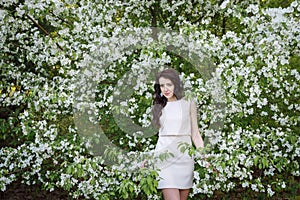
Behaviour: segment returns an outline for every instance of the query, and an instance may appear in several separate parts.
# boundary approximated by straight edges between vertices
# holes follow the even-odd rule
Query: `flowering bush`
[[[156,141],[155,130],[150,125],[154,73],[168,65],[180,71],[188,96],[194,95],[198,102],[199,126],[207,145],[196,163],[192,197],[203,197],[210,196],[217,192],[226,192],[238,189],[271,195],[286,189],[300,176],[299,165],[300,148],[299,125],[300,104],[299,39],[299,2],[295,1],[284,8],[270,8],[248,1],[234,4],[230,1],[217,2],[211,1],[123,1],[92,2],[88,1],[25,1],[5,0],[0,3],[1,33],[0,47],[1,51],[1,83],[0,87],[1,113],[0,189],[4,192],[9,184],[18,179],[27,184],[42,183],[45,189],[52,191],[56,188],[62,188],[75,198],[80,197],[98,199],[131,199],[138,198],[161,199],[156,189],[158,177],[154,167],[138,169],[139,162],[146,157],[142,152],[152,152]],[[211,166],[206,170],[203,155]],[[96,133],[101,133],[100,138],[88,137]],[[191,153],[197,152],[190,148]]]

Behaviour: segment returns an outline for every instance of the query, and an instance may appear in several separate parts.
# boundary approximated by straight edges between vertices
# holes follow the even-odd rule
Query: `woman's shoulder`
[[[182,97],[184,98],[180,99],[181,105],[185,107],[189,107],[187,108],[191,107],[191,104],[193,104],[191,100],[186,98],[187,97]]]
[[[183,100],[181,101],[185,103],[192,104],[190,103],[195,104],[196,103],[195,99],[191,98],[184,97],[180,100]]]

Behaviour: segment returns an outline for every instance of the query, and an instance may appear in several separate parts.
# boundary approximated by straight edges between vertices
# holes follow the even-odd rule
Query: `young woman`
[[[187,151],[181,152],[177,145],[184,143],[192,146],[192,141],[197,149],[198,148],[204,147],[203,140],[199,132],[198,127],[196,106],[195,102],[184,99],[183,85],[177,71],[173,69],[165,69],[158,74],[156,78],[156,82],[154,87],[155,91],[155,95],[153,104],[153,124],[159,128],[159,139],[158,139],[155,151],[157,155],[171,155],[169,156],[165,156],[165,159],[159,160],[156,165],[160,169],[159,174],[160,180],[158,184],[158,189],[161,189],[165,200],[185,200],[188,198],[189,190],[193,184],[193,180],[194,162],[193,158],[189,156]]]

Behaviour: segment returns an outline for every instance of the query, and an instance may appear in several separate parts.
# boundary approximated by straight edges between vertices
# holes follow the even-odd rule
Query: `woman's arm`
[[[194,144],[197,149],[200,148],[204,148],[204,143],[199,131],[197,117],[197,110],[196,103],[193,101],[191,101],[190,111],[191,127],[191,134],[192,140]]]

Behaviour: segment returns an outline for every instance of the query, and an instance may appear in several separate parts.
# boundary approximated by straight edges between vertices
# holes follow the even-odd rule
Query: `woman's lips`
[[[165,93],[165,96],[167,96],[171,93]]]

